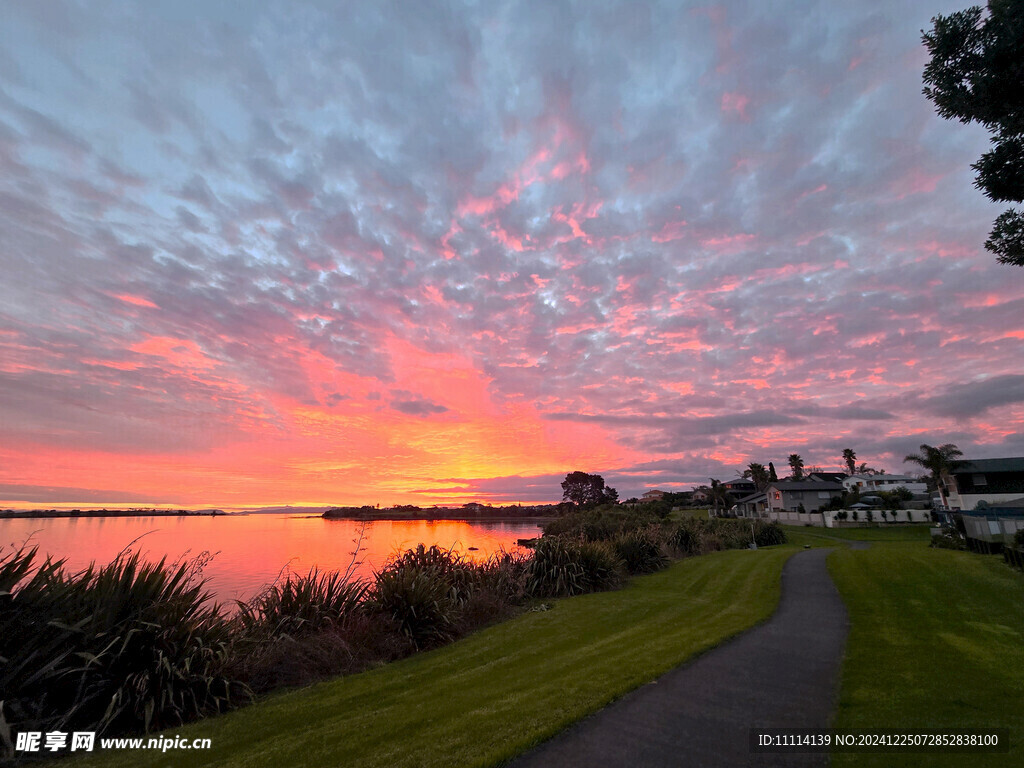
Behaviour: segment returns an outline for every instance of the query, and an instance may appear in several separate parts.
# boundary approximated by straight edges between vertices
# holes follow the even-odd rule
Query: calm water
[[[92,561],[107,563],[129,545],[149,559],[191,557],[207,551],[215,555],[204,570],[209,589],[222,601],[246,599],[277,578],[284,569],[303,574],[313,567],[345,571],[353,559],[360,523],[348,520],[325,520],[318,516],[285,513],[197,517],[75,518],[0,520],[0,547],[16,546],[29,539],[47,554],[67,559],[67,568],[78,569]],[[374,521],[366,524],[354,573],[366,577],[392,555],[421,543],[436,544],[479,560],[500,549],[515,550],[517,539],[539,536],[538,524],[526,522],[404,521]]]

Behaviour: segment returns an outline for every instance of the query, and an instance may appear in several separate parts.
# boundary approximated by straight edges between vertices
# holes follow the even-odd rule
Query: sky
[[[974,188],[970,166],[989,145],[983,128],[940,119],[920,90],[927,54],[919,38],[933,15],[963,8],[957,2],[556,2],[61,2],[0,3],[0,503],[16,506],[82,503],[179,505],[521,503],[558,501],[567,471],[599,472],[623,497],[734,478],[752,460],[785,469],[788,454],[800,453],[806,465],[838,470],[844,447],[875,468],[908,472],[902,458],[921,444],[956,443],[968,458],[1024,455],[1024,269],[998,264],[982,245],[999,208]]]

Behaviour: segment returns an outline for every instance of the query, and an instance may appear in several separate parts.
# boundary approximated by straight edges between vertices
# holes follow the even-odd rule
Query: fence
[[[1004,560],[1010,565],[1014,567],[1024,569],[1024,550],[1018,549],[1007,544],[1003,549]]]

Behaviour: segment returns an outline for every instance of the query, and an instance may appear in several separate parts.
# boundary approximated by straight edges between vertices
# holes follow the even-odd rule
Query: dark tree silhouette
[[[804,462],[802,458],[799,454],[793,453],[788,458],[788,462],[791,469],[791,473],[792,479],[798,481],[803,479]]]
[[[856,473],[856,454],[851,448],[844,449],[842,454],[843,460],[848,469],[848,473],[852,475]]]
[[[580,471],[575,471],[567,474],[565,479],[561,484],[563,491],[563,500],[568,501],[579,507],[588,508],[604,503],[612,503],[617,502],[618,498],[617,490],[606,486],[602,476],[595,474],[590,474]]]
[[[749,479],[753,481],[758,492],[764,491],[767,487],[770,481],[769,471],[763,464],[757,463],[750,463],[747,469],[743,472],[742,477]]]
[[[1024,86],[1024,0],[989,0],[987,16],[979,5],[945,16],[938,15],[932,19],[933,27],[929,32],[922,31],[922,39],[932,58],[923,72],[924,94],[935,103],[939,115],[946,119],[957,119],[964,123],[978,122],[991,132],[992,150],[984,154],[972,167],[977,173],[975,184],[991,201],[1024,203]],[[1024,214],[1011,207],[997,218],[985,246],[1002,263],[1024,266]]]

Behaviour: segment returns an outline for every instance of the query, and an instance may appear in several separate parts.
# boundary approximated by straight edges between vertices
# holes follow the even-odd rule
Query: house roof
[[[837,483],[821,481],[780,481],[769,484],[769,488],[774,488],[781,491],[823,491],[827,490],[844,491],[845,489],[841,484]]]
[[[763,498],[767,499],[766,498],[767,494],[764,492],[760,492],[751,494],[742,498],[738,499],[736,503],[747,503],[756,501]]]
[[[840,472],[811,472],[808,477],[816,477],[821,479],[826,482],[840,482],[847,477],[846,473]]]
[[[965,461],[962,466],[953,471],[953,475],[971,473],[1024,472],[1024,457],[1001,458],[972,460]]]

